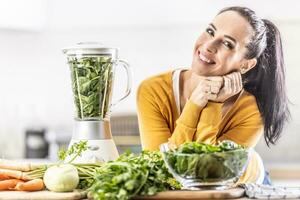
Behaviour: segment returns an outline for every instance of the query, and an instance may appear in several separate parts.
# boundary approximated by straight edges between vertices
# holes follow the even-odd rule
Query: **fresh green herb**
[[[141,195],[152,195],[158,192],[175,189],[180,189],[180,185],[173,177],[169,172],[165,165],[160,152],[156,152],[144,151],[139,155],[134,157],[134,154],[125,154],[118,159],[118,160],[126,162],[135,163],[141,165],[142,165],[149,171],[147,180],[144,185],[141,189],[138,194]]]
[[[88,147],[87,144],[87,140],[82,140],[77,143],[75,143],[68,149],[63,149],[59,150],[58,155],[59,159],[61,162],[65,161],[68,156],[70,157],[70,161],[69,159],[68,163],[72,163],[78,156],[81,156],[82,152],[86,151]]]
[[[164,158],[170,170],[174,175],[178,175],[183,178],[193,179],[197,179],[203,182],[211,182],[222,181],[238,177],[242,172],[248,157],[248,151],[241,146],[236,144],[231,141],[225,141],[216,146],[202,143],[192,142],[188,142],[182,145],[177,149],[165,152],[164,153]]]
[[[153,152],[143,151],[139,156],[128,152],[122,155],[115,161],[109,162],[98,170],[95,175],[95,182],[89,190],[89,196],[98,200],[126,200],[136,195],[152,195],[157,192],[174,189],[179,189],[180,187],[179,183],[174,179],[165,166],[160,153],[158,152]]]
[[[76,118],[79,119],[91,119],[89,120],[97,119],[97,120],[106,118],[109,113],[109,106],[111,95],[113,76],[112,70],[113,64],[110,57],[101,56],[97,57],[84,57],[78,58],[74,56],[69,56],[68,60],[71,70],[71,74],[72,86],[74,95],[74,99],[76,110]]]
[[[77,188],[82,189],[87,189],[91,187],[95,181],[94,176],[98,169],[100,169],[103,164],[96,163],[86,164],[79,164],[75,163],[77,164],[73,164],[77,169],[78,170],[79,178],[79,184]]]

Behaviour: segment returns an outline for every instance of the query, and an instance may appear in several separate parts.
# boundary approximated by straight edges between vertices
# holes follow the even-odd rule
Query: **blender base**
[[[113,139],[104,139],[92,140],[88,140],[82,139],[89,142],[87,142],[88,146],[88,149],[82,153],[82,155],[77,157],[74,161],[74,163],[94,163],[105,162],[117,159],[119,156],[119,154]],[[81,140],[76,139],[72,139],[69,145],[69,148],[72,144],[80,142]]]

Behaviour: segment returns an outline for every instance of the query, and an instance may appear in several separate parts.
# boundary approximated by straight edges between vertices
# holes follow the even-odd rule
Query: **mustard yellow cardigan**
[[[221,111],[222,103],[216,103],[210,102],[202,109],[192,102],[188,100],[182,111],[182,115],[179,115],[176,105],[172,83],[172,71],[143,80],[139,87],[137,94],[137,104],[140,134],[143,149],[152,150],[158,150],[160,144],[170,141],[178,145],[188,141],[196,141],[214,144],[218,141],[229,139],[237,143],[247,147],[254,147],[257,143],[262,135],[263,125],[260,113],[254,96],[249,93],[244,91],[233,105],[231,109],[223,116]],[[247,169],[239,181],[239,183],[250,182],[256,182],[260,174],[258,158],[255,152],[251,156]]]

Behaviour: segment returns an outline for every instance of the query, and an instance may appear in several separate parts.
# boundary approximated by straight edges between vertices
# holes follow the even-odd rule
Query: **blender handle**
[[[129,65],[126,61],[122,60],[119,60],[119,63],[121,63],[121,67],[122,65],[125,69],[127,74],[127,86],[124,96],[122,97],[114,103],[112,103],[112,107],[113,107],[128,96],[130,94],[132,85],[132,73]]]

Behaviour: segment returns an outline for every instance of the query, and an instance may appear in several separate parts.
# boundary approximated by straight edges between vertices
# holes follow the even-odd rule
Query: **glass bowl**
[[[199,154],[193,153],[179,153],[173,150],[169,149],[169,143],[165,143],[160,146],[160,150],[162,153],[164,161],[169,171],[174,177],[178,181],[183,185],[183,189],[195,190],[208,189],[216,189],[218,190],[227,189],[233,186],[238,180],[244,172],[248,163],[250,155],[251,149],[240,149],[230,150],[222,152],[204,153]]]

